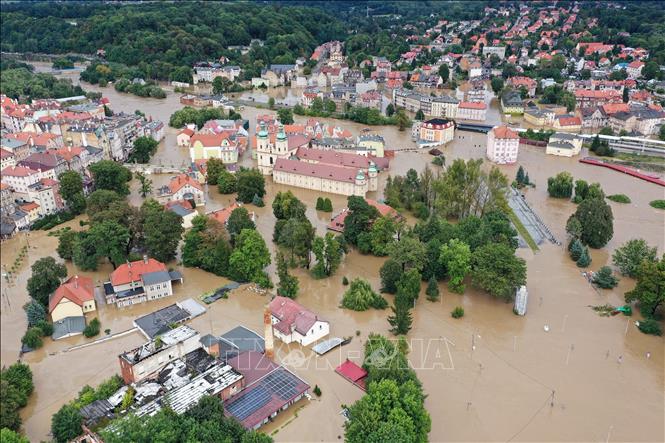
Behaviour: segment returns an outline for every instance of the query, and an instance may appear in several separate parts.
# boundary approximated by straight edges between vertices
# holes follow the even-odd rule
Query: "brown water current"
[[[502,303],[468,285],[465,295],[452,294],[441,284],[441,301],[429,303],[422,294],[413,313],[410,360],[428,395],[426,406],[432,418],[430,441],[664,441],[664,339],[641,334],[632,323],[641,316],[600,318],[587,305],[623,304],[623,294],[634,286],[634,281],[623,277],[617,289],[596,291],[589,285],[561,246],[543,245],[537,253],[521,248],[518,253],[527,261],[529,301],[526,317],[514,316],[511,304]],[[347,357],[360,364],[364,342],[371,331],[388,335],[387,311],[353,312],[338,308],[343,293],[342,276],[366,278],[376,290],[379,286],[378,271],[384,260],[351,252],[331,279],[313,280],[304,269],[292,271],[300,280],[299,302],[331,322],[331,336],[354,336],[350,344],[318,358],[308,348],[281,345],[276,357],[312,386],[319,385],[324,395],[301,403],[262,429],[279,441],[337,441],[343,434],[341,407],[359,399],[363,393],[332,370]],[[546,156],[540,148],[520,146],[519,160],[538,187],[526,191],[526,199],[560,240],[565,240],[565,223],[576,205],[547,197],[546,178],[566,169],[577,178],[600,183],[607,194],[625,193],[633,200],[628,206],[610,202],[614,213],[614,237],[604,249],[592,250],[592,270],[610,263],[612,251],[630,238],[644,238],[662,253],[665,249],[665,212],[651,208],[648,201],[665,196],[663,188],[602,168],[580,164],[577,160]],[[35,390],[22,414],[26,434],[31,442],[48,438],[51,416],[86,384],[94,386],[119,371],[117,355],[145,341],[137,332],[106,342],[70,352],[64,349],[89,341],[81,336],[54,342],[48,338],[43,348],[22,357],[34,372]],[[10,268],[22,245],[30,244],[28,259],[10,285],[3,280],[1,322],[1,356],[3,366],[15,362],[27,321],[21,306],[29,299],[25,289],[31,263],[44,256],[56,256],[57,239],[40,230],[29,235],[20,235],[2,244],[2,265]],[[226,283],[226,279],[195,269],[184,268],[175,262],[170,264],[183,272],[185,284],[176,286],[174,297],[124,309],[100,305],[95,315],[113,334],[131,328],[135,318],[182,299],[199,296]],[[219,334],[240,324],[261,332],[262,310],[268,299],[244,287],[207,307],[208,313],[190,322],[199,332]],[[307,215],[322,235],[331,215],[314,211],[317,192],[274,185],[268,178],[266,208],[247,207],[257,215],[256,223],[273,253],[272,234],[275,220],[269,205],[277,191],[289,189],[308,205]],[[116,111],[133,112],[136,108],[167,123],[171,112],[181,107],[177,94],[170,93],[165,100],[146,99],[84,84],[85,89],[102,91]],[[448,163],[455,158],[483,158],[485,135],[458,132],[456,139],[443,150]],[[170,127],[153,162],[178,165],[188,161],[188,151],[175,145],[175,131]],[[432,159],[426,153],[404,152],[393,159],[390,175],[404,174],[410,167],[421,171]],[[413,147],[409,134],[392,127],[373,128],[385,137],[388,147]],[[210,187],[205,212],[228,205],[233,198]],[[242,112],[253,130],[255,116],[269,111],[246,107]],[[99,282],[107,280],[111,265],[104,265],[96,273],[84,273]],[[329,120],[357,134],[365,126],[337,120]],[[464,307],[466,315],[461,319],[452,319],[449,312],[456,306]],[[336,212],[345,206],[345,197],[330,195]],[[514,178],[518,165],[500,167],[509,178]],[[152,176],[155,187],[167,181],[169,176]],[[142,203],[133,182],[132,204]],[[251,157],[246,153],[241,163],[251,165]],[[78,219],[65,224],[79,230]],[[79,272],[68,262],[69,275]]]

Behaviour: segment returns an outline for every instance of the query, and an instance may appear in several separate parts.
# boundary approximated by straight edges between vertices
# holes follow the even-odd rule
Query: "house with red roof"
[[[328,322],[320,318],[314,313],[308,310],[293,300],[286,297],[276,296],[269,304],[274,335],[283,342],[287,344],[294,342],[307,346],[328,335],[330,326]]]
[[[645,65],[645,63],[641,61],[636,60],[630,63],[629,63],[627,67],[626,68],[626,72],[628,76],[628,78],[632,79],[636,79],[641,77],[642,73],[642,70]]]
[[[154,259],[145,256],[142,260],[128,262],[117,267],[110,275],[110,280],[103,285],[107,304],[114,304],[118,307],[129,306],[173,295],[172,282],[178,281],[182,283],[182,275],[177,271],[168,271],[164,264]]]
[[[372,199],[364,199],[368,204],[376,208],[381,217],[388,216],[394,219],[392,220],[398,221],[403,218],[395,209],[387,205]],[[344,208],[341,212],[331,219],[331,222],[327,225],[327,229],[336,232],[342,233],[344,230],[344,222],[349,212],[348,208]]]
[[[85,313],[96,311],[96,304],[94,296],[94,286],[92,278],[75,275],[62,283],[50,297],[49,302],[49,313],[54,323],[67,317],[75,317],[84,316]]]
[[[183,173],[171,178],[171,180],[168,185],[159,188],[158,193],[158,197],[161,202],[185,200],[192,201],[198,204],[205,205],[205,197],[203,187],[199,181],[187,174]]]

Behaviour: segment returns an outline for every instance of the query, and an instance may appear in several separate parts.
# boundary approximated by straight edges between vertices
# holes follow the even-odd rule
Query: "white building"
[[[517,159],[519,147],[519,134],[506,126],[497,126],[487,133],[487,142],[486,155],[489,160],[495,163],[502,164],[508,164],[515,163]]]
[[[269,303],[271,315],[271,319],[275,336],[283,342],[287,344],[294,342],[307,346],[328,335],[330,326],[328,322],[319,318],[316,314],[308,310],[293,300],[285,297],[277,296]]]

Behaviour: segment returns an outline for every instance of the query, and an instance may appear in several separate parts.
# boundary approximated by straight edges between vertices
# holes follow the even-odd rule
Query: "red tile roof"
[[[212,218],[224,225],[225,225],[229,218],[232,212],[236,209],[240,207],[240,205],[234,202],[234,203],[227,207],[216,211],[214,211],[208,214],[208,217]]]
[[[308,310],[293,300],[286,297],[277,296],[269,303],[270,313],[280,321],[273,326],[279,331],[285,334],[289,334],[294,330],[305,336],[310,329],[319,319],[316,314]]]
[[[202,185],[198,181],[191,177],[186,174],[180,174],[169,181],[169,189],[172,195],[173,194],[179,191],[183,186],[189,185],[203,192]]]
[[[94,300],[94,286],[91,278],[76,275],[71,277],[58,287],[49,301],[49,313],[52,313],[55,308],[62,299],[65,298],[82,307],[84,302]]]
[[[275,161],[274,171],[279,171],[301,175],[328,179],[336,181],[342,181],[354,184],[357,171],[351,168],[320,163],[309,163],[302,161],[279,158]]]
[[[154,259],[150,258],[145,261],[143,260],[139,260],[121,265],[111,273],[111,285],[116,286],[123,285],[131,282],[140,281],[142,274],[167,270],[166,266],[162,263]]]
[[[492,129],[492,131],[494,134],[495,138],[502,139],[519,139],[519,136],[516,131],[514,131],[506,126],[498,126]]]

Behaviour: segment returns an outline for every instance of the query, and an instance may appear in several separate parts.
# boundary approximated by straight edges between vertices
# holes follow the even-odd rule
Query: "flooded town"
[[[190,82],[152,76],[147,85],[164,91],[164,99],[118,91],[120,81],[139,82],[117,71],[117,46],[58,68],[54,51],[20,49],[2,55],[2,287],[0,317],[3,396],[10,396],[3,369],[20,362],[29,367],[33,388],[12,419],[3,402],[3,426],[31,441],[148,441],[131,432],[172,413],[195,420],[207,396],[221,399],[220,426],[239,425],[232,440],[293,442],[328,441],[434,441],[665,441],[665,349],[663,338],[665,222],[665,156],[663,96],[665,61],[633,48],[627,59],[656,64],[657,75],[601,76],[628,47],[629,38],[604,41],[607,51],[584,50],[603,15],[574,3],[511,3],[478,8],[478,19],[457,18],[438,10],[421,26],[407,7],[395,23],[406,26],[407,50],[394,60],[371,53],[353,53],[357,41],[322,41],[297,64],[286,65],[279,59],[254,77],[225,77],[237,60],[216,53],[186,69]],[[86,92],[72,105],[56,96],[31,97],[28,88],[14,95],[14,74],[5,74],[5,60],[30,75],[48,75]],[[520,59],[563,56],[566,74],[553,82],[577,103],[546,101],[540,76],[526,77]],[[407,413],[401,410],[372,431],[366,415],[382,397],[398,408],[410,387],[419,391]],[[467,188],[446,188],[466,166],[462,184],[480,180],[472,198],[487,194],[486,205],[451,206]],[[622,83],[618,98],[586,103],[583,82]],[[352,296],[363,283],[381,307],[352,308]],[[76,172],[84,209],[75,212],[65,173]],[[596,209],[610,211],[594,217],[608,223],[587,234],[582,208]],[[282,240],[288,225],[312,226],[306,240]],[[433,198],[405,188],[413,175],[421,188],[431,172]],[[64,268],[42,300],[36,295],[51,283],[34,276],[46,263],[45,276]],[[640,239],[645,245],[628,271],[628,246]],[[336,264],[324,270],[328,254],[332,244],[340,248]],[[45,322],[52,331],[32,341],[25,338]],[[354,117],[358,109],[376,111],[376,123]],[[564,198],[554,184],[566,174],[572,176]],[[371,20],[375,3],[367,1],[358,19]],[[217,111],[199,122],[182,111]],[[414,298],[406,294],[411,271],[418,275]],[[585,185],[600,190],[600,198],[580,196]],[[392,227],[385,241],[374,237],[383,223]],[[509,255],[492,255],[492,243],[505,244]],[[145,158],[138,155],[141,138],[153,146]],[[454,262],[468,256],[456,284]],[[116,384],[105,396],[96,395],[113,376]],[[102,177],[117,166],[126,179]],[[251,180],[262,183],[247,194],[241,186]],[[612,277],[606,286],[598,277],[605,266]],[[607,123],[593,127],[594,109]],[[39,322],[32,319],[32,303],[42,312]],[[483,270],[483,252],[496,269]],[[565,36],[575,44],[570,48],[557,45]],[[127,235],[118,253],[115,236]],[[397,266],[392,289],[389,262]],[[506,75],[505,65],[519,68],[515,75]],[[74,426],[62,419],[71,408]],[[510,105],[510,93],[526,93]],[[108,78],[91,80],[106,67]],[[162,434],[153,441],[180,441]],[[224,170],[210,182],[218,162]],[[608,109],[625,104],[617,117]],[[17,5],[16,14],[36,14]],[[246,51],[266,50],[253,42]],[[224,78],[224,90],[211,78]],[[575,40],[587,28],[593,33]]]

